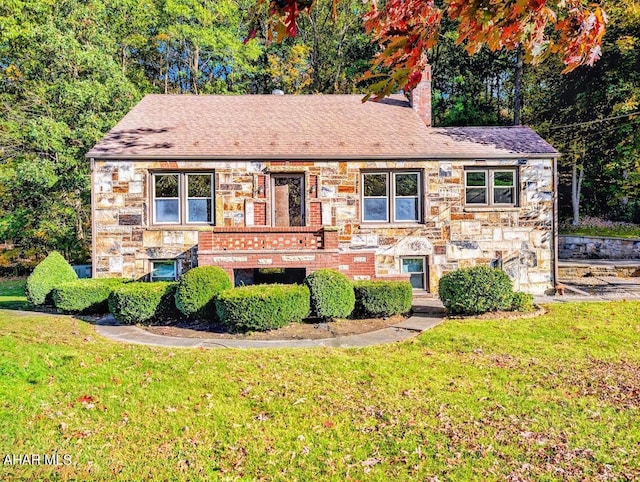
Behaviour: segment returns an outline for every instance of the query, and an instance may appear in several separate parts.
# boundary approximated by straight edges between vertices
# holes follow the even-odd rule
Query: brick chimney
[[[431,127],[432,123],[431,100],[431,81],[432,75],[431,66],[427,64],[423,70],[421,80],[411,92],[410,95],[410,102],[412,107],[418,114],[427,126]]]

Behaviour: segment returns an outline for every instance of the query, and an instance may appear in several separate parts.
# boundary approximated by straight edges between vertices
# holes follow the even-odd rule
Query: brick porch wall
[[[214,265],[221,267],[233,278],[233,269],[258,268],[305,268],[307,274],[322,268],[330,268],[338,270],[353,280],[365,280],[376,279],[376,252],[348,253],[341,253],[338,248],[338,231],[334,229],[324,229],[321,225],[308,227],[271,227],[217,228],[199,233],[198,266]],[[391,276],[380,278],[387,280],[408,280],[408,276]]]

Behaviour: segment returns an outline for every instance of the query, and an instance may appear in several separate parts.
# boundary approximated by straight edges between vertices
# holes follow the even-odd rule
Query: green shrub
[[[504,271],[484,266],[459,269],[442,276],[439,282],[439,297],[449,313],[456,314],[478,314],[490,311],[503,310],[510,310],[513,296],[512,282]]]
[[[304,283],[310,289],[311,311],[312,316],[323,318],[344,318],[349,316],[353,312],[355,305],[355,296],[352,282],[344,275],[336,271],[329,269],[320,269],[310,274],[305,278]]]
[[[105,278],[101,279],[81,279],[60,285],[54,289],[52,297],[56,308],[67,313],[78,313],[87,314],[104,313],[108,312],[108,299],[112,291],[123,284],[127,280],[120,278]]]
[[[413,293],[412,287],[409,282],[401,281],[362,281],[354,283],[355,301],[356,299],[354,312],[357,316],[366,317],[380,317],[389,316],[406,313],[411,310]]]
[[[151,324],[161,322],[179,317],[180,313],[176,310],[174,297],[177,283],[171,282],[134,282],[125,284],[114,289],[110,296],[108,302],[110,311],[118,321],[127,324]]]
[[[199,317],[204,319],[215,320],[217,316],[215,306],[215,299],[219,293],[232,287],[230,279],[228,275],[223,269],[213,266],[204,266],[191,269],[184,274],[179,280],[175,296],[175,301],[177,309],[184,315],[188,317]]]
[[[529,312],[534,310],[534,306],[533,297],[530,293],[520,292],[514,292],[513,294],[511,308],[512,311]]]
[[[65,283],[77,280],[77,275],[69,263],[57,251],[53,251],[41,262],[37,265],[27,280],[26,289],[26,295],[28,300],[35,305],[52,304],[52,299],[51,297],[53,289]]]
[[[222,292],[216,299],[216,306],[218,317],[231,332],[262,331],[278,328],[292,322],[299,322],[308,315],[310,307],[309,289],[305,286],[299,285],[290,285],[271,284],[267,285],[255,285],[229,289]]]

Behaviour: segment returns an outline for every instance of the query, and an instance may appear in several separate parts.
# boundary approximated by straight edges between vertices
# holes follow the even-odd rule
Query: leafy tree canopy
[[[498,2],[491,0],[445,0],[438,2],[431,0],[388,0],[381,4],[376,0],[370,0],[368,13],[364,15],[366,27],[381,48],[372,61],[372,68],[365,77],[381,78],[369,88],[378,97],[385,96],[399,89],[409,90],[419,82],[425,61],[425,52],[437,43],[444,15],[458,22],[458,40],[471,54],[486,46],[492,50],[523,48],[527,61],[538,62],[550,55],[561,57],[566,73],[583,64],[591,65],[601,56],[601,43],[608,17],[600,6],[585,0],[513,0]],[[297,22],[301,13],[310,11],[314,6],[313,0],[257,0],[256,17],[266,9],[271,16],[269,39],[275,34],[278,39],[297,35]],[[255,25],[249,36],[257,35]],[[334,10],[341,0],[333,0]]]

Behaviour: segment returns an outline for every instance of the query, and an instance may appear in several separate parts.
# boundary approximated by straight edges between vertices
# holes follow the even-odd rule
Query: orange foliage
[[[365,78],[381,78],[370,88],[375,97],[383,97],[399,89],[409,90],[418,83],[426,60],[425,52],[437,43],[441,20],[444,13],[458,22],[459,41],[472,54],[485,45],[492,50],[523,48],[526,60],[531,63],[538,62],[549,55],[558,55],[564,63],[566,73],[581,65],[592,65],[601,56],[601,45],[607,21],[606,13],[599,5],[585,0],[444,0],[442,9],[438,8],[433,0],[387,0],[380,9],[376,0],[370,0],[370,10],[364,17],[365,27],[382,49],[372,61],[372,69],[365,74]],[[269,39],[276,32],[278,39],[297,35],[296,22],[299,15],[313,7],[313,0],[257,0],[258,7],[267,7],[270,15]],[[248,38],[255,36],[257,30],[253,29]]]

